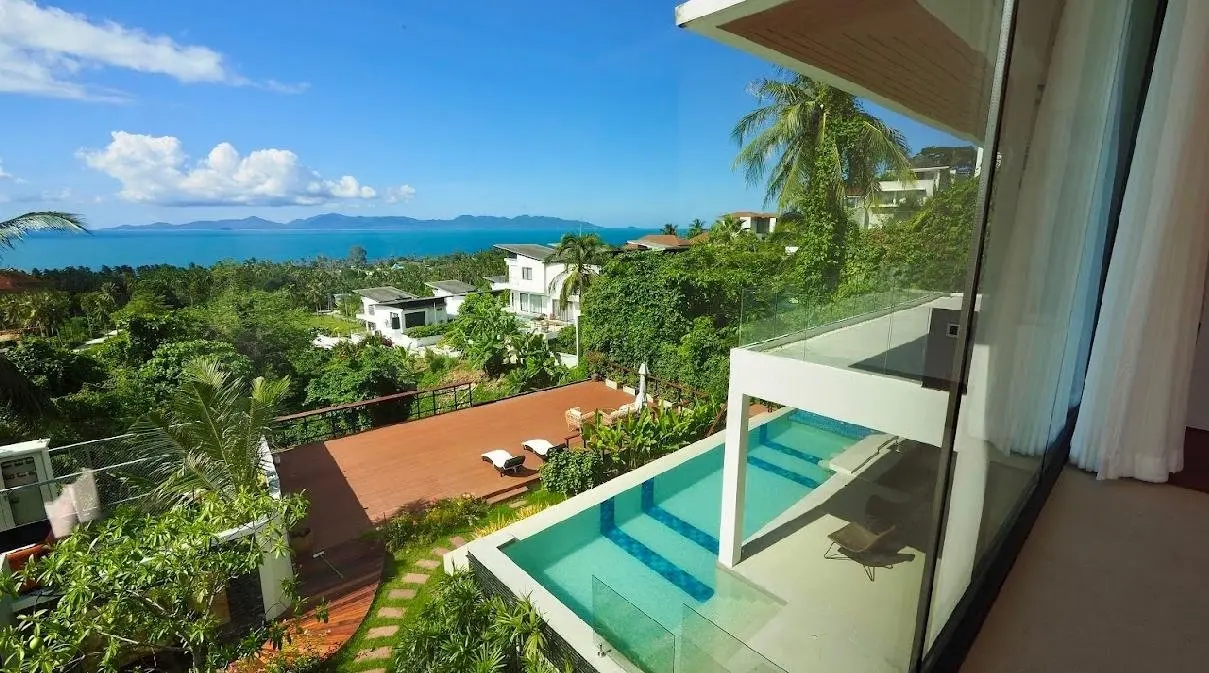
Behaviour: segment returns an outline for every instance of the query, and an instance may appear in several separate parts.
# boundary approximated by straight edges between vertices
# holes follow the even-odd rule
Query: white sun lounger
[[[522,445],[524,449],[530,451],[544,459],[548,457],[550,453],[556,450],[560,447],[544,439],[537,438],[524,441]]]
[[[524,464],[524,455],[514,456],[504,449],[496,449],[487,452],[481,455],[483,460],[491,463],[499,472],[501,477],[505,474],[515,474]]]

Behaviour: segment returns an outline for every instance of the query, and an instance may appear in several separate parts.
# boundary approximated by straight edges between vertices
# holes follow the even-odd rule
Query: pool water
[[[604,633],[609,623],[649,619],[670,634],[679,634],[688,607],[709,618],[735,624],[751,618],[735,612],[760,610],[762,598],[717,565],[724,446],[720,445],[530,537],[507,544],[501,550],[591,626]],[[831,476],[825,462],[871,431],[796,410],[750,430],[743,537],[752,535]]]

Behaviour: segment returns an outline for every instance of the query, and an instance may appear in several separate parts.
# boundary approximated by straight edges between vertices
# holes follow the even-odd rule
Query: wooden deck
[[[521,489],[535,481],[542,459],[521,450],[521,441],[540,437],[559,444],[568,433],[564,418],[566,409],[579,406],[584,412],[604,408],[611,409],[632,401],[633,396],[600,383],[589,381],[500,401],[424,419],[384,427],[343,438],[302,446],[281,454],[278,469],[284,490],[291,492],[305,491],[310,499],[309,519],[315,536],[315,550],[330,549],[360,537],[376,522],[407,506],[428,500],[465,494],[486,497]],[[519,475],[502,477],[479,456],[495,447],[526,456],[526,465]]]

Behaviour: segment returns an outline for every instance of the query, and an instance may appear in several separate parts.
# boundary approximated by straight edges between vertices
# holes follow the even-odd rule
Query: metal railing
[[[403,392],[354,403],[349,403],[282,416],[276,418],[272,445],[279,451],[293,446],[343,437],[383,426],[429,417],[473,406],[473,383],[460,383],[437,388]]]
[[[128,434],[82,442],[47,449],[54,477],[36,482],[0,489],[0,498],[8,501],[11,507],[26,499],[36,499],[42,503],[57,496],[62,485],[76,481],[85,470],[92,470],[100,506],[106,510],[142,497],[147,493],[144,482],[130,477],[139,474],[142,465],[151,458],[138,452],[130,442],[133,435]]]
[[[648,373],[646,377],[646,386],[645,391],[647,396],[680,408],[711,400],[711,396],[704,391]],[[621,385],[637,388],[640,378],[639,370],[606,359],[594,352],[584,359],[596,362],[593,367],[598,375],[617,382]]]

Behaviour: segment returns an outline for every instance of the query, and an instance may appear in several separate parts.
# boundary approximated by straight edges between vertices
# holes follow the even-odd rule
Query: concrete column
[[[748,411],[751,399],[739,389],[732,373],[728,400],[726,436],[723,472],[719,556],[719,563],[730,569],[740,561],[742,554],[745,490],[748,444]]]

